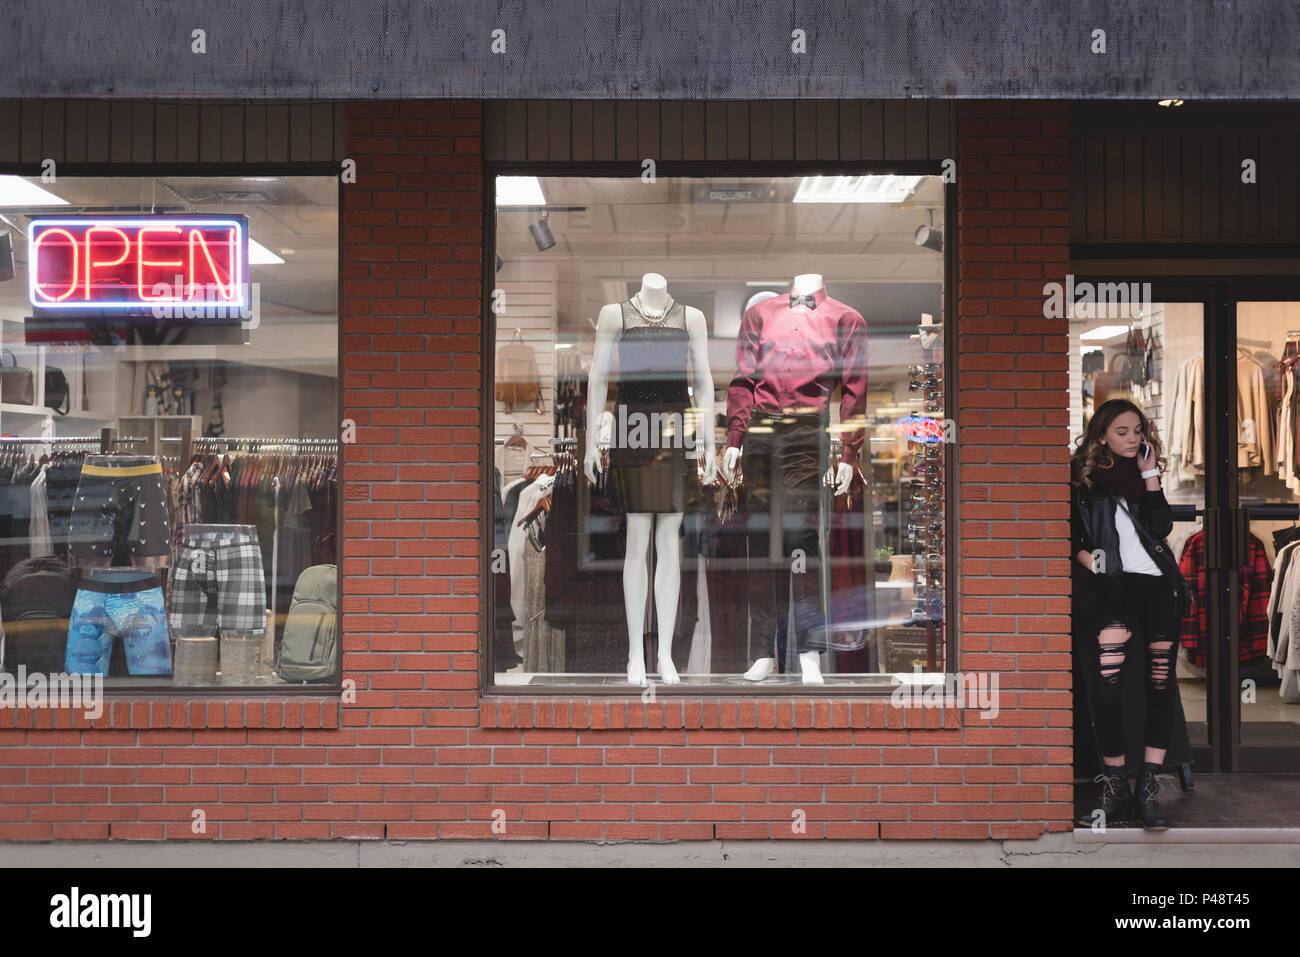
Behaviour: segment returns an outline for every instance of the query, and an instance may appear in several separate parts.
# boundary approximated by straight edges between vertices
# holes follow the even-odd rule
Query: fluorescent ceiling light
[[[811,176],[802,178],[794,199],[795,203],[898,203],[908,198],[925,177],[886,174],[859,176]]]
[[[1128,333],[1129,326],[1110,325],[1097,327],[1081,334],[1080,341],[1090,341],[1107,340]]]
[[[260,265],[281,264],[286,261],[249,236],[249,265]]]
[[[537,176],[497,176],[496,181],[496,203],[497,207],[508,206],[541,206],[547,204]]]
[[[57,206],[68,205],[67,201],[17,175],[0,175],[0,207]]]

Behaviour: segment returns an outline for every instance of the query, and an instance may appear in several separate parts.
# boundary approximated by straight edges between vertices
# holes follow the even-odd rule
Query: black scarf
[[[1145,481],[1141,477],[1136,457],[1130,458],[1111,453],[1114,463],[1110,468],[1104,467],[1099,463],[1092,470],[1089,476],[1093,483],[1107,489],[1113,494],[1124,498],[1131,502],[1140,502],[1147,492]]]

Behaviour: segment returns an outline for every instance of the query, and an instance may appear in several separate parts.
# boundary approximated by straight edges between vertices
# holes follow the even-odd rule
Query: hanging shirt
[[[740,448],[754,408],[769,412],[819,412],[828,407],[836,383],[842,385],[841,418],[844,462],[855,465],[863,441],[868,374],[866,322],[854,309],[827,296],[823,287],[814,293],[813,309],[802,303],[792,306],[790,295],[783,294],[758,302],[745,311],[737,339],[737,369],[728,391],[728,447]]]
[[[1240,602],[1239,615],[1240,631],[1239,660],[1244,663],[1263,657],[1270,652],[1270,620],[1275,602],[1273,576],[1264,544],[1252,535],[1249,540],[1247,563],[1240,569]],[[1207,662],[1207,573],[1203,530],[1189,537],[1180,557],[1179,566],[1195,598],[1192,608],[1182,622],[1180,628],[1180,643],[1186,651],[1188,662],[1203,669]]]
[[[33,478],[30,493],[31,497],[30,520],[29,526],[31,557],[44,557],[53,555],[53,542],[48,513],[47,478],[48,465],[42,465],[37,475]]]

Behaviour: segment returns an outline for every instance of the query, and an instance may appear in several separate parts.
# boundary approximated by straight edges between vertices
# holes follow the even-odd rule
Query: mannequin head
[[[802,274],[795,277],[793,283],[794,290],[801,295],[806,295],[811,294],[824,287],[823,278],[820,274]]]
[[[642,278],[641,287],[638,294],[641,301],[645,303],[647,307],[658,308],[667,302],[667,286],[666,279],[658,273],[645,273]]]

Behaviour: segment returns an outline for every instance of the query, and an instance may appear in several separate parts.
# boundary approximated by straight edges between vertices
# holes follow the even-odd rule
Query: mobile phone
[[[1147,458],[1150,453],[1150,446],[1143,440],[1140,444],[1139,457],[1144,459]]]

